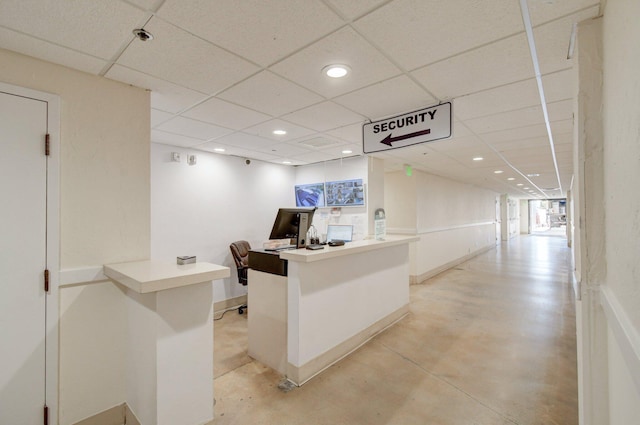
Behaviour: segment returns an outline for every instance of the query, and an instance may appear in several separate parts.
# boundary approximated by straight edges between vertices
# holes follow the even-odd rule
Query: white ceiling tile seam
[[[521,11],[529,46],[532,61],[534,68],[536,81],[537,83],[545,125],[547,130],[549,142],[560,193],[562,193],[562,185],[558,168],[557,160],[555,152],[555,147],[551,130],[542,80],[542,76],[540,70],[535,43],[531,19],[529,12],[527,0],[520,0]]]

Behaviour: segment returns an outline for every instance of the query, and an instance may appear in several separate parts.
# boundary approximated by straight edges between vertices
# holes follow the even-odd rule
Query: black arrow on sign
[[[400,136],[394,137],[393,138],[391,133],[383,139],[380,143],[386,144],[387,145],[391,147],[393,142],[415,137],[423,135],[430,134],[430,129],[420,131],[416,132],[407,134]]]

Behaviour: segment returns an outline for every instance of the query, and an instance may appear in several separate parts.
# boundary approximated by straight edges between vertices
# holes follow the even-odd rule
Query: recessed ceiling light
[[[225,149],[223,148],[214,148],[214,151],[217,152],[225,152]]]
[[[485,158],[481,157],[475,157],[471,160],[476,161],[481,161]]]
[[[511,178],[510,176],[507,180],[512,181],[516,179],[512,177]]]
[[[273,131],[273,134],[278,135],[283,135],[287,134],[286,130],[278,129]]]
[[[497,170],[493,172],[496,174],[500,174],[504,172],[501,170]]]
[[[527,187],[523,187],[524,190],[528,190],[531,188]]]
[[[531,174],[527,174],[527,177],[537,177],[541,175],[537,173],[533,173]]]
[[[341,78],[346,76],[350,72],[350,68],[346,65],[340,64],[333,64],[327,66],[323,68],[322,72],[328,76],[332,78]]]
[[[343,149],[342,154],[350,154],[354,151],[350,150],[344,150]]]
[[[523,186],[523,184],[522,183],[518,183],[517,186]]]
[[[291,161],[286,161],[286,160],[281,163],[285,164],[291,164]]]

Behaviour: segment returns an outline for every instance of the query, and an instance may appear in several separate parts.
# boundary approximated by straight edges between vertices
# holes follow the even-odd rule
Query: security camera
[[[245,159],[245,163],[246,165],[250,165],[251,164],[251,160],[249,159]]]

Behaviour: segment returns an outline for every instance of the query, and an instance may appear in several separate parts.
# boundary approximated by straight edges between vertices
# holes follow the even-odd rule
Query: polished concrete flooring
[[[277,387],[283,377],[246,355],[246,315],[229,312],[215,324],[214,368],[215,424],[306,424],[399,424],[469,425],[534,424],[578,424],[574,295],[570,281],[570,252],[563,237],[520,236],[470,260],[419,285],[411,286],[411,305],[409,315],[350,355],[301,387],[286,392]]]

